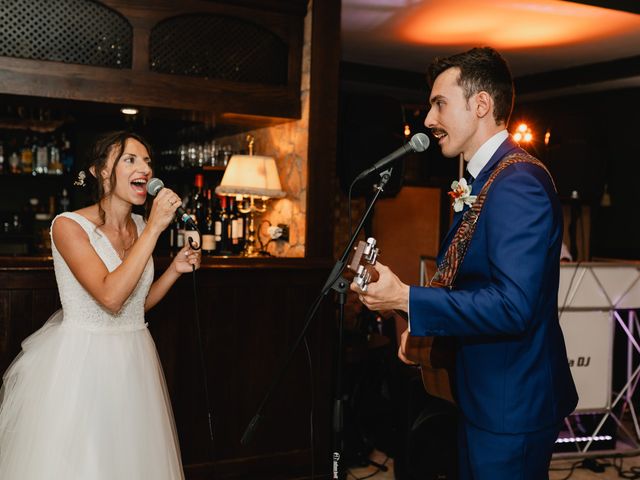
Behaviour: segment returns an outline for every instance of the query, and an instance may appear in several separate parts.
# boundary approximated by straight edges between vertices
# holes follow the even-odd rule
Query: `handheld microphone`
[[[157,178],[152,178],[147,184],[147,191],[150,195],[155,196],[159,193],[158,192],[164,188],[164,184],[161,179]],[[195,223],[189,214],[180,206],[176,210],[176,214],[179,219],[193,227],[194,229],[198,229]]]
[[[428,137],[425,133],[416,133],[410,140],[410,141],[377,162],[371,167],[363,171],[356,177],[356,181],[361,179],[373,172],[378,170],[402,156],[409,153],[416,152],[423,152],[429,147],[430,141]]]

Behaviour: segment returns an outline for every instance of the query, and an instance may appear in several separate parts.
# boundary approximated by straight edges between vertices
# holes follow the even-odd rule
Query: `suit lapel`
[[[501,160],[507,155],[520,148],[509,136],[499,147],[472,183],[472,189],[471,194],[478,195],[492,172]],[[439,252],[437,262],[440,263],[459,225],[464,214],[470,207],[465,205],[462,211],[454,213],[451,226],[443,242]]]

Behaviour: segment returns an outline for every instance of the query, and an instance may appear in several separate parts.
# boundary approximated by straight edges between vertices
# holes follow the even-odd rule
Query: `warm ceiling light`
[[[138,113],[138,109],[137,108],[129,107],[123,107],[120,109],[121,113],[122,113],[126,115],[135,115]]]
[[[530,132],[526,132],[524,135],[524,141],[527,142],[531,142],[533,138],[532,133]]]
[[[528,130],[528,126],[524,123],[523,123],[518,126],[517,131],[521,132],[522,133],[526,132]]]
[[[522,139],[522,134],[519,132],[517,132],[513,134],[513,138],[516,142],[520,142]]]
[[[407,40],[419,44],[458,45],[462,46],[479,45],[489,45],[500,50],[570,44],[591,39],[603,38],[611,34],[625,32],[632,33],[638,29],[638,16],[624,12],[558,0],[537,0],[533,2],[515,2],[511,0],[492,0],[484,2],[480,10],[476,0],[457,0],[452,2],[425,1],[397,24],[397,33]]]

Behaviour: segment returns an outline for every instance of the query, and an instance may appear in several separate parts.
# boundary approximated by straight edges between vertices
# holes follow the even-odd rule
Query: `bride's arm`
[[[182,273],[192,272],[194,265],[197,270],[200,266],[200,260],[201,256],[200,251],[194,251],[187,245],[178,252],[170,266],[166,270],[152,285],[147,296],[145,303],[145,311],[147,311],[157,304],[166,294]]]
[[[147,226],[132,247],[124,260],[114,271],[110,272],[92,246],[86,233],[80,225],[70,218],[60,217],[52,225],[52,238],[57,249],[78,281],[100,304],[113,313],[118,312],[134,290],[155,247],[159,235],[169,224],[173,218],[175,209],[168,201],[167,196],[174,194],[168,189],[163,189],[155,199]]]

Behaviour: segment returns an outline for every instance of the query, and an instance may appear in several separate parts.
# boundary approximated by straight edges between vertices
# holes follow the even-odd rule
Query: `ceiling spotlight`
[[[525,123],[521,123],[516,130],[522,133],[524,133],[528,131],[529,130],[527,125]]]
[[[121,113],[122,113],[126,115],[135,115],[138,113],[138,109],[133,107],[123,107],[120,109]]]

